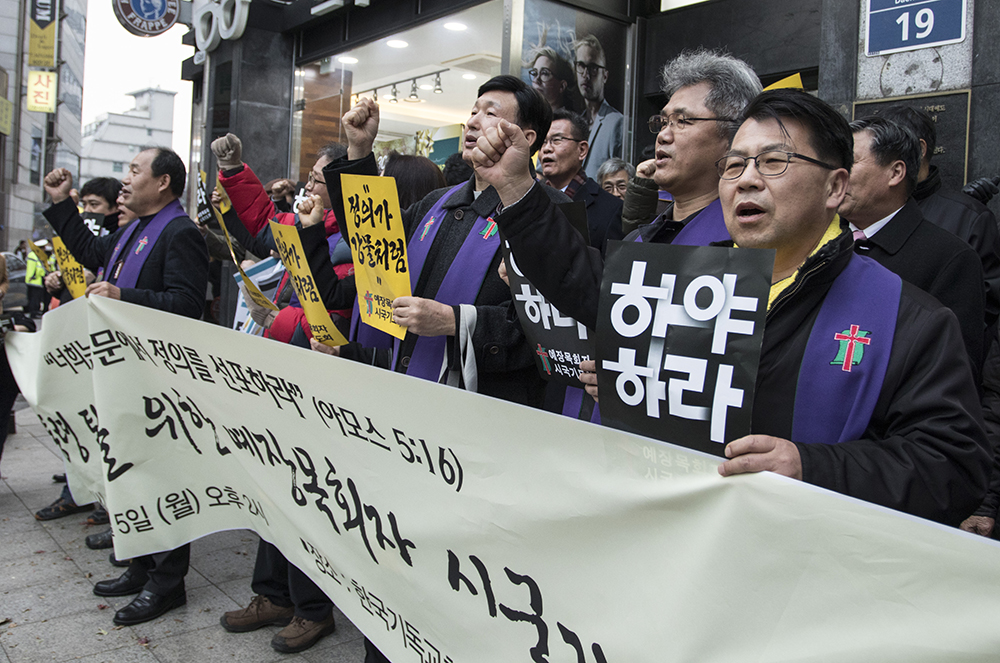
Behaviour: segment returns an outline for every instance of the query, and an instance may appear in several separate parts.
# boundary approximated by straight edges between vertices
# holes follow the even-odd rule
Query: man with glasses
[[[588,224],[590,245],[602,251],[608,239],[618,239],[622,238],[621,223],[622,201],[602,189],[595,180],[587,176],[582,165],[588,153],[587,126],[582,117],[565,110],[554,111],[552,124],[540,150],[540,168],[545,184],[562,191],[575,201],[585,202]]]
[[[986,488],[990,462],[978,396],[953,312],[873,261],[854,254],[852,234],[835,213],[846,195],[853,159],[851,127],[834,109],[803,91],[779,90],[761,94],[745,109],[731,148],[719,158],[716,167],[724,222],[732,238],[725,245],[774,250],[772,284],[753,405],[752,434],[729,442],[719,472],[723,475],[770,471],[932,520],[957,525],[979,505]],[[496,220],[505,230],[513,226],[504,217],[518,218],[532,186],[521,175],[526,157],[523,140],[512,126],[503,124],[482,136],[473,155],[478,175],[492,182],[506,207]],[[553,302],[570,315],[583,314],[568,302]],[[535,282],[519,253],[521,269]]]
[[[629,181],[636,175],[636,168],[629,163],[617,157],[613,157],[604,162],[598,170],[597,180],[602,189],[614,196],[624,201]]]
[[[235,633],[251,632],[266,626],[282,626],[271,640],[272,649],[288,654],[305,651],[335,630],[333,603],[309,577],[287,560],[275,545],[260,539],[251,584],[254,595],[246,608],[227,612],[220,617],[220,624],[225,630]],[[237,215],[247,230],[271,250],[277,250],[268,223],[273,219],[284,225],[296,225],[297,214],[278,212],[272,199],[250,167],[242,161],[242,143],[236,135],[228,134],[212,142],[211,148],[218,161],[219,179],[230,198]],[[292,301],[293,288],[289,272],[279,285],[276,301],[280,308],[276,316],[267,318],[265,335],[278,341],[308,347],[311,330],[297,299]],[[331,142],[320,149],[318,157],[308,176],[305,192],[319,197],[324,207],[323,224],[331,254],[341,237],[322,172],[323,167],[346,153],[346,147]],[[351,272],[352,262],[333,267],[339,274],[346,276]],[[349,310],[339,312],[349,317]]]
[[[624,117],[622,113],[611,106],[605,98],[604,88],[608,78],[608,70],[604,51],[598,39],[592,33],[574,42],[576,80],[586,107],[583,114],[590,127],[588,138],[590,150],[584,164],[588,177],[595,178],[601,164],[610,157],[621,157],[623,145],[623,131]]]

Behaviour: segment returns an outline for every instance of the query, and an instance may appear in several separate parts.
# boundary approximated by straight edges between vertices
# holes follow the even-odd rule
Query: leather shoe
[[[141,592],[148,579],[146,572],[141,570],[134,572],[132,566],[119,577],[114,579],[101,581],[95,584],[93,591],[94,595],[111,597],[120,596],[125,596]]]
[[[113,545],[113,538],[112,531],[109,527],[107,530],[87,536],[85,540],[86,546],[91,549],[96,550],[111,548]]]
[[[118,625],[131,625],[138,624],[153,620],[170,610],[186,604],[186,593],[183,584],[176,591],[166,596],[162,596],[146,590],[141,591],[139,595],[115,614],[113,621]]]
[[[61,497],[48,506],[36,512],[34,516],[37,520],[44,521],[56,519],[60,518],[84,511],[89,511],[94,508],[94,504],[78,505],[72,501]]]
[[[124,568],[130,566],[131,561],[130,559],[120,560],[116,558],[114,552],[109,554],[109,562],[112,566]]]
[[[110,520],[109,514],[103,506],[98,505],[91,514],[87,517],[86,522],[89,525],[97,525],[108,524]]]
[[[293,617],[290,624],[276,634],[271,641],[272,648],[279,652],[286,653],[296,653],[307,650],[317,643],[321,638],[334,632],[335,628],[334,617],[332,613],[323,621],[310,621],[298,616]]]

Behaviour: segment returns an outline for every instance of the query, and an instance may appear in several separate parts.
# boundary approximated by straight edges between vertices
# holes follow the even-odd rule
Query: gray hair
[[[710,83],[711,89],[705,101],[707,108],[718,117],[734,119],[734,123],[718,122],[720,134],[731,137],[738,126],[737,121],[745,107],[762,91],[760,80],[748,63],[727,54],[705,49],[684,52],[665,64],[661,70],[662,90],[668,99],[682,88],[704,82]]]
[[[627,172],[628,177],[630,180],[636,175],[636,169],[632,164],[616,157],[612,157],[603,162],[598,170],[596,180],[600,183],[607,177],[623,170]]]
[[[330,142],[321,147],[318,151],[317,159],[325,157],[332,162],[347,154],[347,149],[343,144],[335,142]]]

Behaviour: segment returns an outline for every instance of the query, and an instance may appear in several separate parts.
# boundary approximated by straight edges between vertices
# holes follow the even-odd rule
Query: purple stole
[[[115,285],[120,288],[134,288],[146,259],[151,253],[153,247],[168,224],[174,219],[188,216],[176,198],[169,203],[157,213],[144,228],[144,235],[136,245],[136,248],[125,257],[123,266],[115,281]],[[125,246],[129,246],[132,237],[141,220],[137,219],[126,228],[114,249],[108,262],[99,277],[110,277],[113,268]]]
[[[853,254],[849,264],[837,278],[827,294],[810,334],[800,368],[795,397],[792,432],[792,439],[797,442],[830,444],[859,439],[867,428],[882,388],[890,357],[901,295],[901,278],[871,259]]]
[[[438,302],[451,306],[474,303],[494,257],[500,246],[499,233],[492,219],[476,216],[464,242],[448,270],[433,299]],[[415,291],[430,248],[447,215],[443,206],[455,193],[468,183],[455,186],[439,198],[423,218],[407,245],[411,290]],[[433,381],[438,380],[447,344],[447,336],[426,337],[418,336],[405,372],[409,375]],[[360,322],[358,307],[356,302],[352,317],[351,337],[365,346],[382,349],[394,347],[393,362],[399,361],[400,340]]]
[[[696,246],[708,246],[714,242],[727,241],[731,239],[725,224],[720,199],[716,199],[700,212],[680,230],[671,243],[673,245]],[[637,235],[635,241],[642,242],[641,235]]]
[[[720,199],[716,199],[687,223],[670,243],[674,245],[699,246],[707,246],[714,242],[726,241],[731,239],[725,224]],[[584,390],[576,387],[567,387],[562,414],[574,418],[579,418]],[[599,407],[595,404],[595,408],[590,420],[593,423],[600,423]],[[635,241],[643,242],[641,235],[637,235]]]

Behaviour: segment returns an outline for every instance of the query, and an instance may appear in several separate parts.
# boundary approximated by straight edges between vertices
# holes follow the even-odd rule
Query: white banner
[[[90,297],[50,312],[40,334],[8,334],[9,359],[25,394],[44,420],[58,411],[73,434],[63,441],[75,494],[88,481],[104,482],[119,557],[165,549],[220,529],[253,528],[320,584],[342,611],[395,663],[463,662],[816,661],[995,661],[1000,644],[995,622],[1000,606],[1000,567],[995,543],[769,474],[720,478],[713,459],[684,449],[120,302]],[[88,346],[86,361],[72,363],[65,349],[70,340]],[[85,421],[91,400],[100,418],[94,433]],[[84,464],[77,443],[91,452]]]

